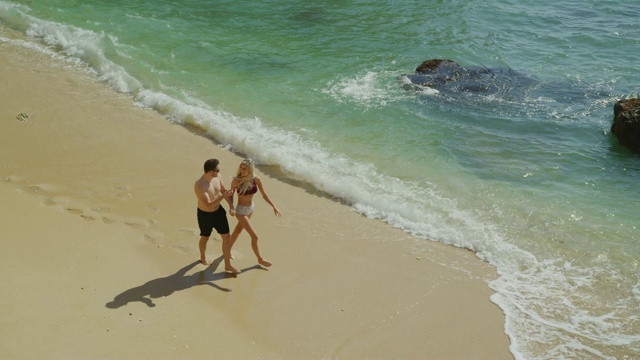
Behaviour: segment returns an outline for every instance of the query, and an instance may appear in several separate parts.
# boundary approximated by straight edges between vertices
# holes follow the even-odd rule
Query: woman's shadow
[[[194,286],[203,285],[211,286],[222,291],[229,292],[232,290],[215,285],[215,281],[229,277],[234,277],[234,275],[224,272],[215,274],[214,272],[222,261],[222,256],[215,260],[204,270],[187,276],[186,273],[201,262],[196,261],[180,269],[175,273],[169,276],[151,280],[144,284],[127,290],[115,296],[113,301],[106,303],[107,308],[115,309],[136,301],[144,303],[149,307],[154,307],[153,299],[168,296],[177,291],[185,290]]]

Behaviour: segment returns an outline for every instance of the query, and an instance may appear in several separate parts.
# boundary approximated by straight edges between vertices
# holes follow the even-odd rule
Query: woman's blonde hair
[[[238,168],[236,177],[238,180],[239,185],[238,190],[238,194],[243,194],[247,191],[250,186],[252,186],[251,181],[254,177],[254,162],[250,159],[244,159],[240,164]],[[242,177],[241,172],[243,164],[249,171],[246,176]]]

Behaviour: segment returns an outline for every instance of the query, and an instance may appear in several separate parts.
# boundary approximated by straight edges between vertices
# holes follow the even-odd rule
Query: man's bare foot
[[[242,272],[236,269],[231,266],[227,266],[229,267],[225,267],[225,271],[229,273],[234,274],[236,275],[241,273]]]
[[[205,265],[209,265],[209,263],[206,259],[202,259],[200,260],[201,264]]]
[[[258,261],[260,265],[261,265],[265,267],[269,267],[273,264],[272,263],[263,259]]]

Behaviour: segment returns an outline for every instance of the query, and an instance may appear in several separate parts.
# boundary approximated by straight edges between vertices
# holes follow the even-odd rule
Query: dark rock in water
[[[618,101],[614,106],[614,120],[610,130],[617,138],[620,144],[630,149],[635,152],[640,152],[640,99],[635,98],[633,99],[627,99]]]
[[[452,67],[461,68],[458,64],[451,60],[445,59],[432,59],[425,61],[417,67],[415,71],[422,73],[427,73],[434,72],[440,65],[444,64],[443,68],[448,66]]]
[[[402,75],[410,81],[405,85],[406,89],[420,90],[426,88],[431,88],[442,92],[451,93],[461,92],[466,93],[479,93],[487,95],[497,94],[502,95],[508,94],[513,90],[517,90],[537,84],[535,80],[510,69],[493,69],[482,67],[464,67],[449,59],[431,59],[424,62],[417,67],[415,73]]]
[[[466,70],[451,60],[434,59],[425,61],[416,68],[416,75],[408,75],[411,82],[419,85],[437,89],[446,83],[456,81],[466,75]]]

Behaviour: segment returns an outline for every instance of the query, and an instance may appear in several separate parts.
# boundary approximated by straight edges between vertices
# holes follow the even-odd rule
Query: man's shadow
[[[221,256],[215,260],[204,270],[187,276],[186,273],[201,262],[196,261],[180,269],[175,273],[169,276],[151,280],[144,284],[127,290],[115,296],[113,301],[106,303],[107,308],[115,309],[137,301],[144,303],[149,307],[154,307],[155,305],[151,299],[168,296],[177,291],[185,290],[194,286],[203,285],[211,286],[222,291],[229,292],[232,290],[216,285],[214,281],[230,277],[235,277],[235,275],[224,272],[220,273],[214,273],[217,268],[224,258]]]

